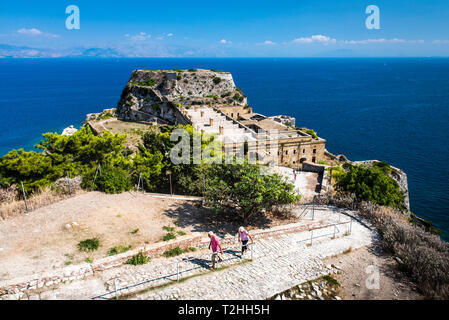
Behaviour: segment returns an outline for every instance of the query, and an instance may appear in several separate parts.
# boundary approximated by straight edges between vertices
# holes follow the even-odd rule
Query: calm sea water
[[[40,134],[47,131],[58,132],[70,125],[79,126],[85,118],[85,114],[116,106],[123,88],[134,69],[213,68],[232,72],[235,82],[249,96],[249,104],[258,112],[268,115],[287,114],[296,117],[297,125],[313,128],[327,141],[327,149],[334,154],[346,154],[350,160],[378,159],[386,161],[408,173],[412,211],[424,218],[433,221],[436,226],[445,232],[444,238],[449,239],[449,59],[431,59],[427,58],[401,59],[383,58],[367,59],[162,59],[74,59],[0,60],[0,156],[14,148],[31,149],[40,139]]]

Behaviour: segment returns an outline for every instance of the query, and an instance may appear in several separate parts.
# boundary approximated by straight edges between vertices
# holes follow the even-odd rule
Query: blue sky
[[[139,57],[297,57],[332,56],[449,56],[449,0],[406,0],[338,1],[334,0],[256,1],[194,1],[86,1],[82,0],[64,1],[20,1],[1,1],[0,6],[0,57],[50,57],[91,55]],[[80,30],[67,30],[65,24],[67,16],[65,10],[68,5],[77,5],[80,10]],[[367,29],[365,25],[366,14],[365,10],[368,5],[377,5],[380,10],[380,29]]]

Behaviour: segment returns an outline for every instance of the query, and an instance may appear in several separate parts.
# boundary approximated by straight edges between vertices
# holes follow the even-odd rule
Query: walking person
[[[222,256],[223,255],[223,251],[218,237],[211,231],[208,233],[208,237],[212,240],[210,240],[209,249],[213,250],[212,251],[212,269],[216,268],[215,267],[216,260],[218,257],[218,262],[220,262],[222,261],[222,257],[220,256],[220,252]]]
[[[253,239],[249,233],[248,232],[242,225],[239,229],[238,234],[238,238],[242,243],[242,251],[241,256],[242,258],[244,253],[247,249],[247,244],[250,239],[252,244],[254,243]]]

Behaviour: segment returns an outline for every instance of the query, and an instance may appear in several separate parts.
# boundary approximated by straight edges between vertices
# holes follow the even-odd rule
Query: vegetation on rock
[[[402,207],[404,203],[404,196],[400,190],[397,182],[387,174],[388,170],[385,165],[377,166],[370,166],[345,164],[343,166],[344,172],[335,176],[337,182],[336,186],[339,191],[349,192],[354,193],[359,200],[369,201],[381,205],[396,207]]]

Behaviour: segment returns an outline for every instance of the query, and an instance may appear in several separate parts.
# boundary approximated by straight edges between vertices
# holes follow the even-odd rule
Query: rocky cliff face
[[[159,118],[171,123],[185,123],[189,120],[183,116],[182,109],[188,109],[193,105],[208,105],[212,106],[235,105],[246,106],[247,98],[240,90],[236,88],[231,74],[226,72],[190,69],[191,70],[174,70],[166,71],[138,70],[134,71],[122,94],[117,107],[117,117],[127,120],[136,120],[153,121]]]

